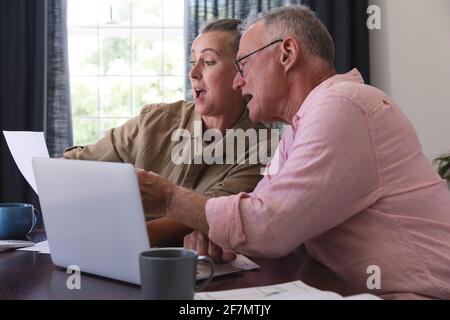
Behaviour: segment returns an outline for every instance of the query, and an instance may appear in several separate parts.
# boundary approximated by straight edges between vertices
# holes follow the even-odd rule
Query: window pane
[[[95,29],[76,29],[70,33],[68,42],[69,46],[69,57],[70,73],[73,75],[97,75],[99,71],[98,46],[98,41]]]
[[[74,137],[77,144],[94,143],[109,129],[118,126],[131,117],[138,114],[144,105],[153,103],[170,102],[183,98],[184,58],[184,0],[68,0],[69,59],[74,130]]]
[[[133,77],[133,115],[139,114],[141,108],[147,104],[158,103],[163,102],[162,81],[162,77]]]
[[[74,118],[73,120],[74,132],[76,132],[74,144],[77,145],[82,146],[96,142],[98,139],[97,131],[98,133],[98,120],[94,119],[86,119]]]
[[[162,75],[163,71],[163,46],[162,29],[150,30],[152,29],[145,29],[141,30],[133,30],[133,75]]]
[[[98,138],[105,136],[106,132],[111,129],[114,128],[118,127],[125,123],[128,119],[124,118],[120,119],[101,119],[100,121],[99,136]]]
[[[133,0],[132,7],[133,5],[133,11],[132,22],[134,26],[145,27],[162,27],[162,3],[165,1],[159,0]]]
[[[100,80],[100,116],[105,117],[129,117],[131,114],[130,98],[131,100],[130,89],[131,84],[129,77],[102,77]]]
[[[165,0],[163,1],[164,9],[164,27],[177,27],[181,28],[183,27],[184,19],[184,1],[182,0]]]
[[[163,101],[167,102],[171,102],[183,99],[184,97],[183,85],[184,85],[183,77],[165,77],[164,80],[164,99]]]
[[[86,116],[93,117],[98,116],[97,83],[97,77],[82,77],[72,76],[71,79],[71,83],[72,111],[74,117],[81,117]]]
[[[102,75],[130,75],[131,69],[131,44],[130,33],[128,30],[118,29],[102,29],[100,32],[100,71]]]
[[[68,22],[67,22],[69,26],[86,26],[97,27],[97,12],[98,0],[68,0],[67,18]]]
[[[99,25],[107,27],[115,27],[120,26],[129,27],[131,23],[131,0],[100,0],[99,7]]]
[[[184,47],[183,36],[184,38],[183,30],[174,29],[172,30],[165,30],[164,45],[164,75],[172,75],[183,76],[184,72]]]

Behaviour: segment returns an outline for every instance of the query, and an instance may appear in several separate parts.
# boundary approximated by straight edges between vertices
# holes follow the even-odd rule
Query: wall
[[[399,106],[412,122],[416,129],[423,146],[424,152],[430,159],[445,151],[450,151],[450,0],[369,0],[370,4],[380,5],[381,9],[382,29],[370,31],[371,77],[372,84],[386,92],[396,101]]]

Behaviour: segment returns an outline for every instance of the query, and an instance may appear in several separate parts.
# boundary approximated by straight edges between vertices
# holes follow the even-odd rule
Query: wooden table
[[[0,299],[141,299],[139,286],[92,275],[82,274],[81,279],[81,290],[67,290],[66,281],[70,275],[63,269],[54,266],[51,261],[50,255],[24,251],[10,251],[0,253]],[[215,278],[204,291],[224,290],[268,285],[297,280],[302,280],[307,284],[321,289],[334,291],[344,295],[354,294],[346,288],[344,283],[329,270],[310,257],[303,247],[282,258],[274,260],[253,258],[252,260],[259,264],[262,268],[252,271],[247,271]],[[45,235],[32,239],[36,242],[45,239]]]

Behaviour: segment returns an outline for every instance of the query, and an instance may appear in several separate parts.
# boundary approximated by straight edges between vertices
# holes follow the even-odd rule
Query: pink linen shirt
[[[210,229],[209,238],[223,248],[231,248],[250,256],[275,258],[286,255],[303,243],[310,255],[331,269],[355,291],[371,293],[387,297],[411,297],[450,298],[450,195],[445,182],[435,172],[430,162],[422,153],[420,143],[412,125],[389,97],[378,89],[365,85],[359,72],[355,69],[348,73],[329,78],[313,90],[304,102],[283,136],[275,156],[269,166],[278,168],[278,173],[264,177],[253,192],[211,199],[206,203],[206,214]],[[380,289],[369,289],[368,283],[375,267],[380,271]]]

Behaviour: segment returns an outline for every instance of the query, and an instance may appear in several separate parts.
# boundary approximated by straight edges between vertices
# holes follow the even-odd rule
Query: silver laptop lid
[[[44,221],[53,263],[58,266],[65,267],[72,265],[80,266],[81,271],[132,283],[140,284],[139,265],[139,254],[150,248],[137,178],[133,166],[129,164],[56,159],[33,158],[33,167]]]

